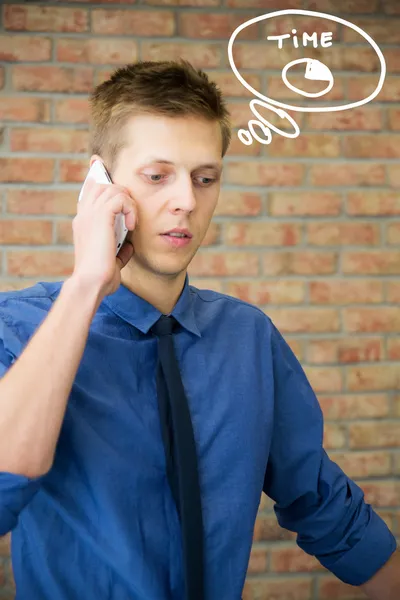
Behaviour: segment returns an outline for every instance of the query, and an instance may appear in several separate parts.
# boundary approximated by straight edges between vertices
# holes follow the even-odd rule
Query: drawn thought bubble
[[[376,43],[370,36],[357,26],[346,20],[329,14],[304,10],[288,9],[286,10],[276,11],[250,19],[237,27],[231,36],[228,43],[228,55],[231,68],[238,80],[253,94],[259,98],[275,106],[282,108],[300,112],[331,112],[345,110],[366,104],[378,95],[384,83],[386,72],[386,63],[382,52]],[[321,106],[313,107],[297,106],[280,102],[262,94],[254,88],[242,77],[237,68],[234,61],[232,52],[233,44],[237,36],[242,30],[259,21],[285,15],[303,15],[331,20],[351,28],[363,37],[370,45],[376,53],[379,59],[381,70],[377,86],[369,96],[361,100],[344,105],[332,106]],[[327,93],[327,89],[322,93]],[[298,87],[296,90],[299,93]]]

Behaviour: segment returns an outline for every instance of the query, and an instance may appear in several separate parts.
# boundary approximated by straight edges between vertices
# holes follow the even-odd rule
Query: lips
[[[192,234],[191,233],[188,229],[180,228],[175,228],[163,233],[163,234],[160,235],[168,235],[172,233],[182,234],[187,238],[192,238]],[[183,236],[176,236],[178,238],[180,238]],[[175,236],[171,236],[171,237],[175,237]]]

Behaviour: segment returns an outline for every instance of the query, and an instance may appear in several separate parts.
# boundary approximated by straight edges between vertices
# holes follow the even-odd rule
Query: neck
[[[174,276],[163,276],[143,269],[136,263],[129,261],[127,265],[121,270],[121,283],[131,291],[148,302],[164,314],[168,314],[172,311],[180,296],[184,286],[186,274],[186,270]]]

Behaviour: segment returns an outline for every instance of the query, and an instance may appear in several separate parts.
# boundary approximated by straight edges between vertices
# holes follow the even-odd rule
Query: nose
[[[170,207],[172,211],[176,212],[177,210],[191,213],[195,209],[196,203],[195,191],[191,177],[183,176],[177,180],[175,185],[173,191],[170,203]]]

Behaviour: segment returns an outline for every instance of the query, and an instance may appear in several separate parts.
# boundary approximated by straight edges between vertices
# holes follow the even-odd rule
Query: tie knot
[[[151,329],[151,332],[158,337],[171,334],[178,324],[173,316],[162,315],[159,319],[153,326]]]

